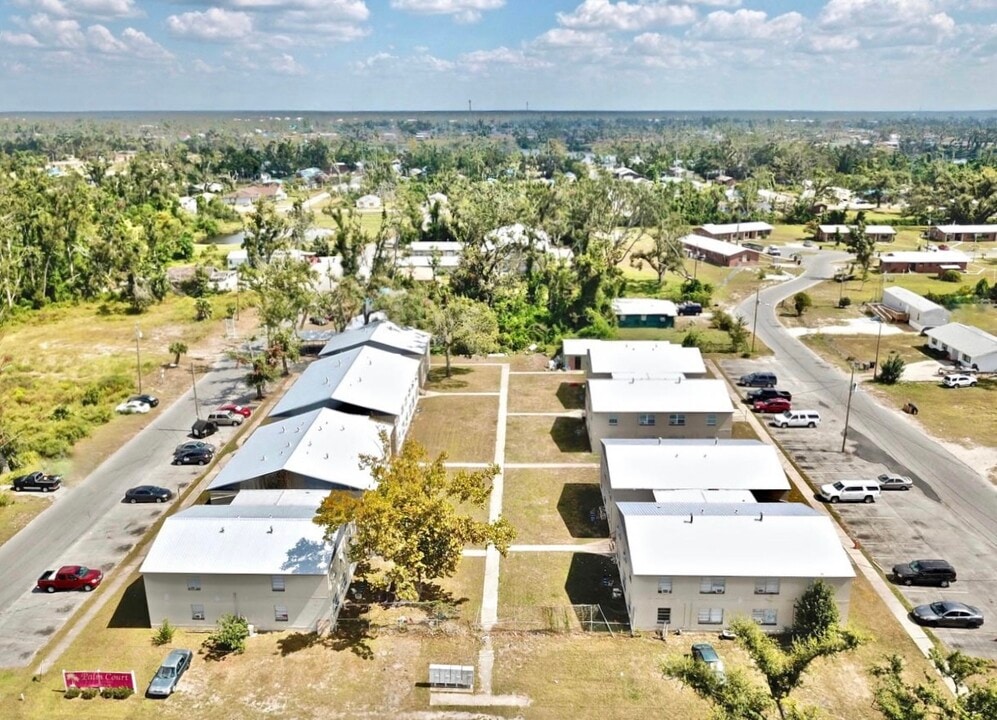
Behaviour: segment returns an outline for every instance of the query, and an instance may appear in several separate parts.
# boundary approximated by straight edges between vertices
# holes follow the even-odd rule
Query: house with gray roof
[[[416,359],[420,362],[420,385],[425,383],[430,363],[430,350],[432,337],[430,333],[410,327],[401,327],[388,320],[378,320],[357,328],[344,331],[333,336],[319,353],[319,357],[327,357],[360,347],[366,346]]]
[[[957,323],[950,323],[926,330],[925,334],[929,339],[929,347],[944,353],[952,360],[966,367],[983,372],[997,372],[997,337],[976,327]]]

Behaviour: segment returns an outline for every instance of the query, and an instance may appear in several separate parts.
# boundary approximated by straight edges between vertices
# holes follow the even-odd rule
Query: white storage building
[[[908,323],[913,328],[918,331],[946,324],[950,319],[950,312],[943,307],[912,291],[902,287],[890,287],[883,291],[883,304],[892,309],[908,315]]]

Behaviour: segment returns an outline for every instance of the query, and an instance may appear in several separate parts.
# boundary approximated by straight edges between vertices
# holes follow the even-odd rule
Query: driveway
[[[817,429],[773,429],[773,435],[816,484],[849,477],[876,477],[884,468],[913,477],[917,486],[911,492],[887,494],[876,504],[839,506],[839,513],[850,535],[863,545],[875,564],[886,572],[895,564],[920,557],[948,559],[957,569],[960,580],[948,589],[902,588],[902,593],[912,605],[946,597],[981,607],[991,624],[997,617],[997,491],[979,472],[958,459],[898,412],[881,406],[859,386],[853,395],[845,454],[841,450],[850,376],[823,360],[787,332],[776,319],[777,302],[833,275],[834,264],[848,258],[843,252],[823,251],[806,258],[807,270],[800,278],[759,292],[757,336],[775,351],[775,357],[756,360],[730,360],[721,364],[732,378],[753,370],[772,370],[780,377],[780,386],[793,392],[794,409],[818,409],[823,421]],[[938,636],[949,646],[984,657],[997,658],[997,643],[987,625],[981,630],[937,630]],[[750,321],[756,308],[753,296],[738,307],[736,312]]]
[[[48,594],[32,591],[41,572],[64,565],[81,564],[111,572],[169,505],[122,503],[125,489],[140,484],[154,484],[182,491],[204,471],[203,467],[170,465],[173,447],[187,439],[195,415],[191,391],[168,407],[161,406],[148,415],[149,425],[101,464],[83,483],[57,491],[50,506],[0,548],[0,566],[3,570],[0,598],[0,667],[24,667],[91,594],[76,592]],[[219,363],[196,383],[202,409],[238,396],[246,370],[227,360]],[[234,428],[224,427],[208,440],[220,447],[234,435]]]

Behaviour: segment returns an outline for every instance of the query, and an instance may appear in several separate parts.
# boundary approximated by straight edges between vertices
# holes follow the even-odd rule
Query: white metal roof
[[[712,234],[723,234],[749,232],[768,231],[773,231],[773,226],[765,222],[757,221],[750,221],[746,222],[738,223],[717,224],[707,223],[700,226],[705,231]]]
[[[656,373],[681,373],[687,375],[703,375],[707,371],[699,348],[688,348],[675,344],[650,341],[637,341],[628,343],[608,342],[589,348],[588,354],[590,371],[594,374],[655,372]]]
[[[676,576],[845,578],[854,577],[854,571],[831,520],[801,505],[777,503],[741,504],[703,504],[680,514],[681,505],[673,507],[651,503],[617,503],[622,518],[633,574],[645,576]],[[799,505],[792,514],[780,514],[780,506]],[[669,514],[652,512],[656,508],[666,508]]]
[[[992,353],[997,351],[997,337],[981,329],[959,323],[950,323],[924,331],[926,335],[972,358]]]
[[[316,510],[324,499],[328,496],[329,492],[325,490],[295,489],[255,489],[242,491],[234,495],[228,506],[267,506],[271,507],[296,506],[305,506]]]
[[[822,224],[817,227],[823,233],[830,234],[839,233],[843,236],[848,236],[852,226],[841,224]]]
[[[886,225],[865,225],[865,232],[868,234],[896,234],[896,230],[892,226]]]
[[[401,327],[390,321],[375,321],[356,329],[344,331],[332,337],[319,354],[320,357],[336,354],[346,350],[368,344],[379,346],[383,349],[394,349],[406,354],[422,356],[428,353],[430,342],[432,337],[430,333],[410,327]]]
[[[437,258],[425,255],[403,255],[398,257],[395,264],[399,267],[424,268],[430,268],[434,266],[445,269],[449,269],[459,267],[461,260],[460,256],[453,255],[443,255]]]
[[[634,380],[590,379],[587,388],[593,412],[638,413],[733,413],[733,407],[724,381],[713,379],[697,379],[677,381],[667,380]]]
[[[829,234],[840,233],[843,237],[848,235],[852,229],[856,227],[842,224],[829,224],[827,225],[819,225],[819,230],[824,233]],[[896,234],[895,230],[892,226],[886,225],[865,225],[865,232],[868,234]]]
[[[894,299],[897,303],[908,306],[921,312],[933,310],[945,310],[942,307],[922,296],[906,288],[896,286],[888,288],[884,291],[884,302],[889,305],[888,298]]]
[[[323,402],[339,402],[385,414],[400,415],[405,401],[414,387],[418,386],[420,361],[365,345],[314,361],[301,375],[270,412],[271,416],[293,414]]]
[[[949,250],[950,251],[905,251],[891,252],[881,256],[881,260],[886,261],[910,263],[968,263],[970,258],[962,252]]]
[[[414,255],[425,254],[432,254],[434,251],[443,254],[459,255],[463,249],[463,243],[458,241],[415,241],[401,248]]]
[[[704,490],[698,489],[657,489],[652,491],[655,503],[755,503],[756,499],[750,490],[716,489]]]
[[[612,489],[789,490],[789,484],[775,448],[760,441],[745,439],[603,439],[603,455],[608,473],[609,484]]]
[[[606,342],[605,340],[582,338],[566,338],[562,340],[563,352],[564,356],[582,356],[587,354],[590,348]]]
[[[937,229],[946,234],[964,233],[983,234],[988,234],[997,232],[997,224],[964,225],[953,224],[949,225],[937,225]]]
[[[225,488],[281,470],[308,477],[332,487],[339,486],[364,490],[371,486],[372,481],[368,470],[359,468],[362,455],[380,456],[383,450],[378,433],[392,430],[387,424],[376,422],[366,416],[345,413],[323,408],[259,426],[222,468],[209,485],[209,489]]]
[[[612,308],[615,315],[658,315],[677,316],[677,306],[671,301],[654,298],[617,298],[612,301]]]
[[[304,506],[272,508],[227,506],[195,506],[166,519],[150,548],[139,572],[145,574],[302,575],[324,575],[328,570],[334,547],[323,538],[324,529],[311,521],[315,510]]]
[[[611,379],[622,380],[664,380],[679,381],[685,378],[684,374],[680,372],[672,372],[652,369],[645,371],[632,371],[614,372],[610,373]]]
[[[694,234],[690,234],[681,238],[679,242],[688,247],[692,247],[704,251],[729,257],[747,252],[750,250],[742,246],[719,240]]]

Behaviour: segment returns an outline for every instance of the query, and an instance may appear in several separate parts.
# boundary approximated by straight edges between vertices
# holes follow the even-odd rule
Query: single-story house
[[[997,372],[997,337],[976,327],[957,323],[949,323],[928,330],[924,333],[929,339],[929,346],[934,349],[946,353],[950,359],[970,368],[983,372]]]
[[[281,419],[323,408],[369,417],[392,426],[391,443],[393,449],[398,450],[403,443],[415,412],[419,392],[420,360],[367,346],[363,346],[313,361],[275,405],[268,416],[273,419]]]
[[[824,224],[818,226],[817,240],[823,242],[834,241],[839,235],[842,242],[846,242],[854,226],[839,224]],[[876,242],[894,242],[896,235],[896,231],[893,227],[886,225],[865,225],[865,236],[872,239]]]
[[[324,631],[334,626],[355,568],[348,555],[350,533],[344,526],[330,542],[324,538],[324,529],[312,521],[317,507],[311,503],[298,505],[276,505],[261,496],[259,504],[247,503],[228,505],[195,505],[165,519],[140,569],[142,575],[151,626],[158,626],[165,620],[181,628],[212,630],[221,616],[230,613],[244,618],[257,629],[275,631],[293,629],[307,632]]]
[[[652,298],[617,298],[612,301],[612,309],[620,327],[645,327],[662,328],[673,327],[678,312],[675,303],[667,300]]]
[[[954,224],[950,225],[936,225],[929,230],[929,238],[941,242],[978,242],[982,241],[991,242],[997,241],[997,224],[961,225]]]
[[[708,373],[699,348],[681,346],[665,341],[601,341],[597,344],[589,346],[587,355],[582,359],[582,367],[589,379],[608,379],[614,377],[640,377],[644,376],[670,378],[677,374],[692,378],[703,378]]]
[[[582,370],[584,361],[587,357],[590,348],[606,341],[598,339],[580,338],[566,338],[562,340],[562,356],[564,363],[564,367],[569,370]]]
[[[918,331],[946,324],[950,321],[950,312],[945,308],[912,291],[902,287],[891,287],[884,290],[883,295],[883,304],[890,308],[908,316],[908,324],[913,328]]]
[[[416,241],[400,247],[401,253],[413,257],[432,257],[437,254],[440,257],[460,257],[463,251],[463,243],[456,241]]]
[[[401,327],[387,320],[375,321],[356,329],[344,331],[332,337],[319,353],[319,357],[327,357],[362,346],[366,346],[416,359],[420,364],[420,385],[424,384],[428,373],[430,362],[430,349],[432,337],[430,333],[410,327]]]
[[[287,199],[287,194],[281,185],[277,183],[248,186],[223,196],[223,202],[238,209],[248,209],[261,200],[281,201]]]
[[[795,603],[803,592],[818,578],[833,588],[842,623],[848,619],[852,578],[856,575],[831,519],[800,503],[668,503],[624,502],[617,504],[621,522],[616,544],[616,557],[632,630],[667,630],[717,631],[737,616],[751,618],[767,632],[783,633],[793,625]]]
[[[615,511],[618,502],[682,501],[678,491],[688,490],[698,493],[720,491],[740,494],[737,501],[762,502],[778,502],[791,489],[775,447],[757,440],[735,439],[715,439],[611,438],[603,440],[600,476],[600,487],[604,506],[608,515],[611,534],[616,532],[618,521]],[[723,497],[714,495],[704,499],[723,501]]]
[[[740,242],[744,240],[763,239],[768,238],[773,230],[773,226],[765,222],[757,221],[747,221],[749,222],[719,224],[707,223],[694,228],[694,234],[708,237],[727,242]]]
[[[390,437],[391,425],[363,416],[322,408],[258,426],[209,483],[208,490],[214,503],[243,490],[266,490],[309,489],[364,491],[371,487],[372,481],[369,470],[360,466],[363,456],[379,457],[384,453],[380,437],[382,432]]]
[[[585,420],[592,452],[602,455],[602,440],[610,438],[729,438],[731,434],[734,409],[724,381],[711,379],[675,380],[591,379],[587,383]]]
[[[884,273],[940,273],[950,269],[964,272],[967,268],[970,258],[962,252],[949,250],[950,251],[904,251],[887,253],[880,256],[880,271]]]
[[[376,195],[369,194],[362,196],[356,200],[356,208],[360,210],[374,211],[382,209],[383,205],[381,198]]]
[[[708,237],[692,234],[682,237],[680,241],[688,253],[694,257],[698,256],[702,260],[713,265],[724,267],[731,267],[757,261],[759,256],[757,251],[738,245]]]

